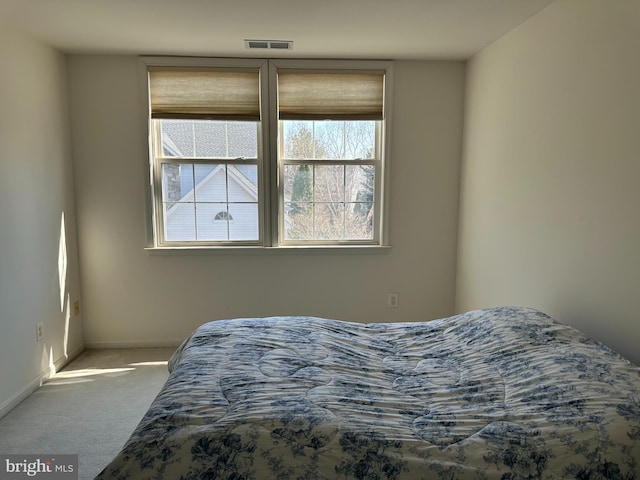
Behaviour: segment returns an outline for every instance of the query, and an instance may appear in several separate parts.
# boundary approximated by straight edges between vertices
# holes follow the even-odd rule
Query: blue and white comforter
[[[597,342],[533,309],[501,308],[475,311],[425,323],[360,324],[308,317],[280,317],[216,321],[203,325],[190,336],[171,358],[169,379],[119,455],[97,478],[104,479],[511,479],[640,479],[640,369]]]

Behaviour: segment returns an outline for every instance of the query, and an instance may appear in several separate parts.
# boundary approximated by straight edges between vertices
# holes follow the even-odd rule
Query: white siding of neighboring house
[[[258,227],[258,216],[257,193],[255,187],[239,171],[230,165],[228,171],[228,205],[227,201],[227,189],[224,166],[222,164],[195,186],[195,196],[193,189],[189,192],[176,204],[171,205],[165,212],[165,237],[167,241],[198,240],[212,240],[216,241],[235,240],[257,240],[259,236]],[[215,217],[221,212],[228,212],[233,220],[216,220]]]

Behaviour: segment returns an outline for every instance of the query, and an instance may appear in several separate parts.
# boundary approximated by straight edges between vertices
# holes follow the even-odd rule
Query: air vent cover
[[[249,49],[268,49],[291,50],[293,47],[293,41],[281,40],[253,40],[245,39],[245,47]]]

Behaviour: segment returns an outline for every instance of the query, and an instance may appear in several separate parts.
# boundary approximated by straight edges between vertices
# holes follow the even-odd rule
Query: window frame
[[[374,157],[370,159],[304,159],[284,158],[284,151],[283,130],[279,125],[278,158],[278,173],[279,177],[278,200],[278,224],[279,244],[285,246],[300,246],[304,245],[313,246],[340,245],[352,246],[365,245],[379,245],[381,236],[380,228],[374,228],[380,226],[382,179],[381,168],[381,153],[382,147],[380,141],[382,127],[383,122],[377,121],[375,127],[375,147]],[[296,166],[296,165],[323,166],[373,166],[375,175],[373,206],[374,210],[373,227],[374,225],[373,238],[369,239],[325,240],[316,239],[310,240],[286,240],[285,235],[285,210],[286,204],[284,186],[285,171],[287,166]]]
[[[154,150],[152,154],[152,167],[154,178],[152,186],[154,192],[153,197],[155,212],[162,212],[162,216],[156,213],[155,235],[157,247],[214,246],[262,246],[262,226],[264,222],[263,201],[264,194],[263,189],[259,187],[262,182],[262,167],[264,163],[264,155],[261,151],[261,125],[258,121],[257,150],[257,157],[249,159],[240,159],[209,157],[167,157],[162,154],[162,142],[153,140],[161,140],[160,122],[151,120],[151,146]],[[227,167],[233,165],[255,165],[257,169],[258,189],[258,238],[254,240],[171,240],[165,239],[165,216],[163,192],[163,165],[181,165],[179,164],[216,166],[223,165]],[[227,215],[229,206],[232,202],[227,202]],[[231,226],[227,224],[227,235]],[[194,202],[197,211],[198,202]],[[227,181],[229,173],[227,168]],[[196,189],[195,183],[192,188]],[[216,221],[215,217],[211,221]]]
[[[147,151],[146,184],[147,250],[160,251],[212,250],[216,251],[251,248],[277,250],[318,248],[324,250],[334,248],[345,249],[368,247],[389,247],[389,167],[393,79],[393,62],[376,60],[316,60],[145,56],[139,58],[139,72],[144,102],[143,114],[147,135]],[[154,145],[154,122],[150,117],[150,98],[148,80],[149,67],[200,67],[226,69],[257,68],[260,76],[260,118],[258,132],[258,241],[165,241],[162,208],[162,171]],[[321,240],[304,241],[284,239],[284,170],[286,162],[280,160],[281,129],[278,117],[277,72],[287,69],[351,71],[366,70],[384,70],[384,119],[377,122],[376,131],[376,151],[371,163],[376,162],[374,206],[374,232],[372,240]],[[175,159],[177,163],[233,163],[233,160],[185,158]],[[323,164],[337,163],[330,160]]]

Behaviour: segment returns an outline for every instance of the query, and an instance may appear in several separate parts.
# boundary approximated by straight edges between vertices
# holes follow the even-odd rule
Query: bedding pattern
[[[199,327],[178,349],[169,361],[170,377],[120,453],[97,478],[101,479],[532,479],[636,479],[640,474],[640,369],[601,344],[533,309],[503,307],[476,311],[430,322],[362,324],[308,317],[278,317],[213,321]]]

